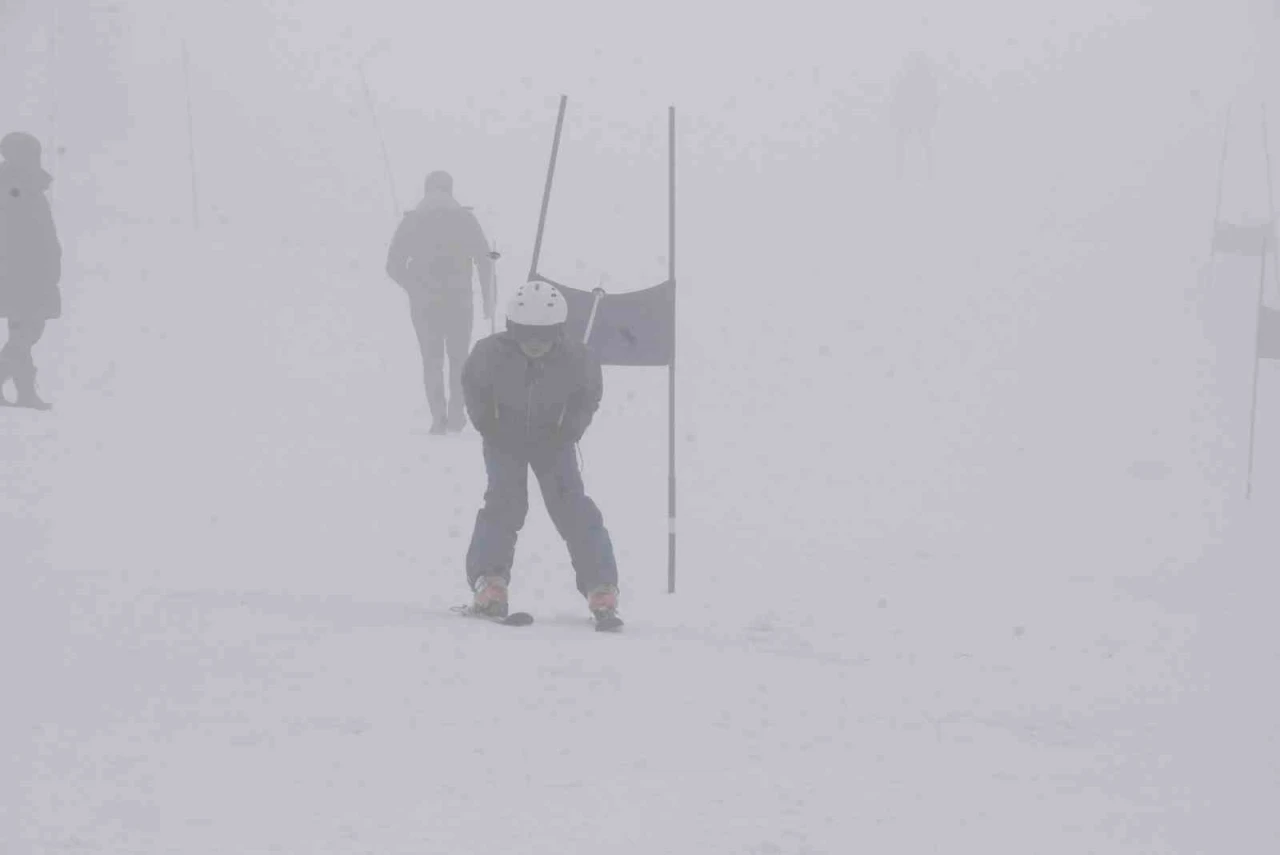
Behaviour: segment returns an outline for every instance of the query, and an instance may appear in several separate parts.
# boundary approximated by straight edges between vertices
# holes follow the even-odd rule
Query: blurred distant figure
[[[933,173],[932,137],[940,105],[938,78],[933,62],[924,54],[917,52],[906,60],[896,82],[892,107],[892,118],[897,138],[897,175],[903,177],[909,147],[913,141],[917,142],[924,155],[929,175]]]
[[[0,139],[0,316],[8,320],[8,338],[0,354],[0,403],[41,410],[51,409],[36,393],[36,371],[32,351],[44,332],[47,321],[61,317],[61,247],[46,193],[53,179],[41,166],[41,144],[28,133],[13,132]],[[11,378],[16,389],[16,402],[12,405],[4,394],[4,387]]]
[[[415,209],[405,214],[395,233],[388,252],[386,272],[409,296],[412,320],[420,346],[426,394],[432,417],[431,434],[462,431],[467,421],[462,391],[461,370],[470,350],[474,312],[472,285],[473,265],[479,276],[484,319],[492,319],[494,307],[494,272],[486,236],[471,210],[460,205],[453,197],[453,179],[447,172],[437,171],[426,176],[423,199]],[[445,389],[444,362],[448,356],[448,396]]]

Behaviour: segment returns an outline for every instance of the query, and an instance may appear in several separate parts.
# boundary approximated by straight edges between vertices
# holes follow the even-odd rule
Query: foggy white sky
[[[287,836],[359,825],[376,849],[396,810],[422,798],[453,828],[454,767],[472,761],[469,739],[517,738],[529,744],[493,754],[502,803],[536,807],[508,762],[532,745],[537,775],[585,780],[598,770],[597,745],[619,747],[623,777],[669,793],[671,815],[686,822],[704,788],[735,796],[688,826],[729,851],[743,803],[763,822],[851,816],[837,786],[802,811],[790,784],[820,768],[919,778],[918,793],[868,778],[863,801],[900,809],[898,830],[938,836],[985,804],[997,840],[1020,818],[1037,844],[1049,820],[1103,835],[1122,813],[1158,824],[1157,797],[1216,842],[1264,824],[1274,777],[1240,775],[1274,705],[1247,698],[1160,732],[1149,686],[1193,677],[1177,647],[1184,623],[1221,620],[1222,663],[1257,695],[1273,640],[1248,541],[1215,560],[1172,609],[1109,600],[1141,574],[1153,589],[1223,536],[1240,493],[1254,360],[1256,269],[1236,260],[1210,289],[1204,278],[1224,112],[1239,101],[1223,218],[1262,206],[1255,96],[1267,94],[1277,36],[1272,0],[936,0],[932,3],[428,2],[421,0],[0,0],[0,131],[31,130],[50,150],[68,310],[43,341],[57,420],[0,434],[19,463],[0,520],[10,551],[47,537],[54,567],[80,590],[15,575],[7,646],[30,681],[1,732],[21,741],[50,718],[88,727],[103,708],[159,713],[154,697],[279,684],[299,722],[322,708],[369,716],[369,736],[288,751],[237,724],[192,727],[186,694],[152,730],[106,729],[103,743],[48,740],[0,773],[16,804],[58,834],[115,827],[121,795],[159,827],[223,804],[221,832],[242,843],[248,814]],[[665,108],[680,115],[679,411],[682,597],[627,601],[676,642],[657,660],[643,634],[633,659],[593,652],[640,690],[607,699],[588,736],[508,727],[510,685],[474,679],[481,652],[446,623],[405,645],[406,603],[446,604],[465,594],[454,571],[482,484],[478,458],[431,453],[411,431],[422,375],[401,295],[382,270],[395,216],[354,62],[372,48],[367,70],[401,208],[416,203],[425,173],[444,167],[502,250],[505,294],[526,272],[559,94],[571,98],[542,269],[574,286],[643,287],[666,275]],[[659,592],[665,539],[665,376],[616,370],[588,447],[588,478],[620,540],[631,590]],[[896,180],[885,106],[902,59],[917,50],[935,57],[943,75],[935,180]],[[717,631],[786,645],[786,659],[690,657],[709,601],[738,601]],[[741,741],[671,739],[643,710],[677,685],[669,731],[683,737],[750,703]],[[571,600],[553,530],[530,539],[550,594],[538,610]],[[188,43],[202,231],[192,230],[182,43]],[[860,659],[846,682],[806,668],[799,657],[830,648]],[[827,728],[813,713],[854,710],[845,744],[795,746]],[[142,778],[97,775],[143,745],[154,763]],[[439,716],[450,760],[407,754]],[[531,685],[548,677],[541,646],[506,663]],[[557,785],[551,801],[589,823],[616,817],[580,809],[580,793]],[[1258,411],[1267,438],[1280,411],[1269,364]],[[560,679],[590,703],[581,647]],[[1258,611],[1242,621],[1204,605],[1239,595]],[[153,593],[184,588],[229,592],[162,605]],[[1136,806],[1112,808],[1120,756]],[[1280,455],[1272,441],[1258,455],[1270,496]],[[797,714],[790,721],[757,694],[770,681]],[[473,716],[476,691],[494,693],[495,727]],[[1274,543],[1273,513],[1258,503],[1257,543]],[[351,766],[310,772],[337,744]],[[1052,736],[1075,723],[1086,759]],[[310,636],[314,620],[339,627],[332,645]],[[1008,753],[1037,733],[1047,739],[1034,756]],[[705,693],[702,724],[688,727],[689,700]],[[542,708],[561,727],[570,693]],[[1233,749],[1199,737],[1212,718]],[[257,614],[238,592],[271,589]],[[1223,819],[1206,822],[1192,807],[1213,800]],[[938,773],[949,763],[977,770],[970,781]],[[1161,770],[1189,788],[1153,789]],[[940,823],[911,823],[922,803]],[[191,824],[166,840],[207,834]],[[245,691],[245,711],[269,713]]]
[[[11,2],[7,3],[0,96],[15,108],[3,122],[53,139],[68,149],[56,166],[60,219],[67,233],[104,218],[181,223],[190,217],[182,41],[190,45],[197,164],[206,216],[263,235],[279,232],[349,244],[353,256],[372,263],[394,215],[354,61],[372,50],[366,70],[392,163],[399,206],[416,202],[423,174],[438,167],[453,170],[463,203],[475,205],[492,236],[508,253],[506,277],[524,275],[559,94],[571,99],[547,245],[548,274],[580,273],[589,286],[602,274],[633,287],[659,279],[665,270],[665,107],[679,108],[683,269],[687,297],[706,276],[737,281],[826,276],[831,264],[812,248],[874,241],[875,218],[908,201],[889,178],[893,142],[884,115],[892,81],[905,55],[920,49],[939,61],[944,98],[937,146],[955,164],[945,196],[965,218],[996,222],[1013,211],[1081,223],[1211,125],[1256,71],[1258,47],[1275,34],[1269,3],[1017,2],[883,4],[798,3],[755,11],[730,3],[599,5],[587,3],[462,4],[287,2]],[[56,62],[47,42],[55,7],[63,30]]]
[[[439,163],[474,159],[460,171],[500,174],[496,161],[536,152],[528,162],[534,173],[556,96],[567,92],[577,108],[573,120],[596,125],[595,149],[639,153],[647,136],[660,154],[662,111],[673,102],[682,110],[685,156],[704,169],[732,170],[798,158],[824,170],[838,167],[857,149],[875,151],[883,101],[902,57],[919,49],[939,59],[949,100],[944,132],[997,135],[984,111],[1005,100],[1011,113],[1026,110],[1020,93],[1033,91],[1056,112],[1088,117],[1090,102],[1115,97],[1117,73],[1144,74],[1184,93],[1190,82],[1212,103],[1250,72],[1252,43],[1265,29],[1258,3],[1016,2],[876,4],[800,3],[757,9],[729,3],[515,3],[457,4],[290,2],[57,2],[64,38],[56,71],[46,46],[55,3],[10,0],[5,7],[3,100],[18,106],[5,125],[25,124],[46,138],[52,130],[48,110],[55,89],[62,104],[59,135],[83,155],[112,148],[111,160],[133,162],[132,190],[138,192],[137,164],[158,168],[185,159],[179,48],[184,38],[190,43],[202,160],[258,175],[312,160],[333,174],[335,162],[368,158],[368,130],[353,59],[375,49],[367,73],[385,120],[403,195],[411,195],[423,172]],[[1123,68],[1105,55],[1106,45],[1127,37],[1149,48]],[[501,191],[484,174],[466,176],[477,197],[499,210]],[[132,117],[131,131],[94,115],[96,103]],[[1070,73],[1069,90],[1053,89],[1057,73]],[[434,148],[423,154],[412,123]]]
[[[858,299],[870,289],[921,293],[940,318],[955,314],[962,295],[946,278],[919,284],[908,260],[927,245],[938,264],[962,251],[938,239],[988,245],[987,263],[947,275],[989,277],[1019,255],[995,250],[1038,240],[1044,223],[1060,244],[1038,256],[1057,254],[1109,207],[1133,204],[1134,219],[1156,204],[1187,213],[1162,228],[1172,244],[1201,233],[1212,202],[1217,135],[1226,105],[1258,71],[1258,49],[1276,34],[1269,3],[1013,2],[894,4],[795,3],[753,12],[728,3],[610,5],[608,21],[593,3],[455,4],[294,2],[7,2],[0,100],[17,107],[3,122],[52,138],[68,149],[54,165],[60,227],[69,239],[113,220],[181,224],[191,217],[181,44],[189,43],[201,208],[207,222],[234,229],[237,242],[324,242],[363,277],[379,282],[382,255],[394,219],[374,129],[361,93],[354,60],[373,49],[367,69],[401,207],[415,203],[426,171],[446,167],[504,254],[502,280],[509,285],[526,273],[559,94],[571,97],[544,256],[544,273],[572,284],[627,289],[657,282],[666,274],[665,108],[675,103],[680,121],[680,276],[688,321],[707,282],[719,296],[784,283],[826,306]],[[942,181],[928,197],[892,179],[893,140],[884,112],[899,64],[917,49],[934,56],[942,70],[943,103],[937,141]],[[800,298],[761,313],[717,297],[703,308],[739,330],[777,321],[779,311],[811,324],[814,304]],[[1027,306],[1068,293],[1008,274]],[[47,42],[55,7],[63,30],[56,63]],[[1159,203],[1134,197],[1164,187]]]

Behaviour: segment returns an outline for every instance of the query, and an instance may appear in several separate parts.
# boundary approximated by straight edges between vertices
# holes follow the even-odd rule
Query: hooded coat
[[[603,389],[601,365],[583,346],[562,336],[548,353],[536,359],[528,358],[509,332],[500,332],[478,341],[464,366],[462,379],[466,408],[472,423],[485,440],[505,450],[531,459],[580,440],[600,405]]]
[[[32,321],[60,318],[62,309],[60,289],[62,250],[58,239],[50,205],[46,193],[53,178],[37,164],[0,160],[0,317]]]
[[[908,60],[898,78],[892,106],[893,119],[900,134],[927,134],[932,130],[937,120],[940,104],[939,82],[933,63],[928,57],[922,54],[915,54]]]
[[[478,269],[486,306],[491,298],[492,267],[487,240],[479,223],[470,209],[462,207],[447,190],[428,189],[418,207],[404,215],[389,248],[386,270],[389,276],[410,293],[440,290],[471,291],[473,265]]]

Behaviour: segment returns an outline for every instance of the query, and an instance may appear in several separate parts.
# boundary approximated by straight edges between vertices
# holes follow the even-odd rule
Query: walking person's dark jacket
[[[493,297],[493,263],[489,257],[489,246],[481,226],[471,210],[460,205],[446,190],[429,189],[418,206],[405,214],[392,239],[388,252],[386,273],[413,297],[420,298],[433,291],[471,291],[473,265],[479,275],[485,317],[492,315]]]
[[[39,149],[33,138],[34,151],[13,139],[27,136],[15,134],[5,138],[5,145],[0,151],[4,158],[0,163],[0,317],[28,321],[42,321],[59,318],[62,310],[60,289],[62,250],[57,235],[50,204],[46,194],[53,178],[39,165]]]

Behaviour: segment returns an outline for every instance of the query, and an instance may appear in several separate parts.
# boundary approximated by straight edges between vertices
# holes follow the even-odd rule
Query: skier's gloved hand
[[[472,424],[481,437],[487,440],[492,440],[496,433],[496,421],[490,418],[486,418],[478,421],[473,420]]]
[[[572,445],[578,443],[582,438],[589,424],[590,419],[577,412],[569,411],[565,415],[557,431],[558,439],[561,444]]]

